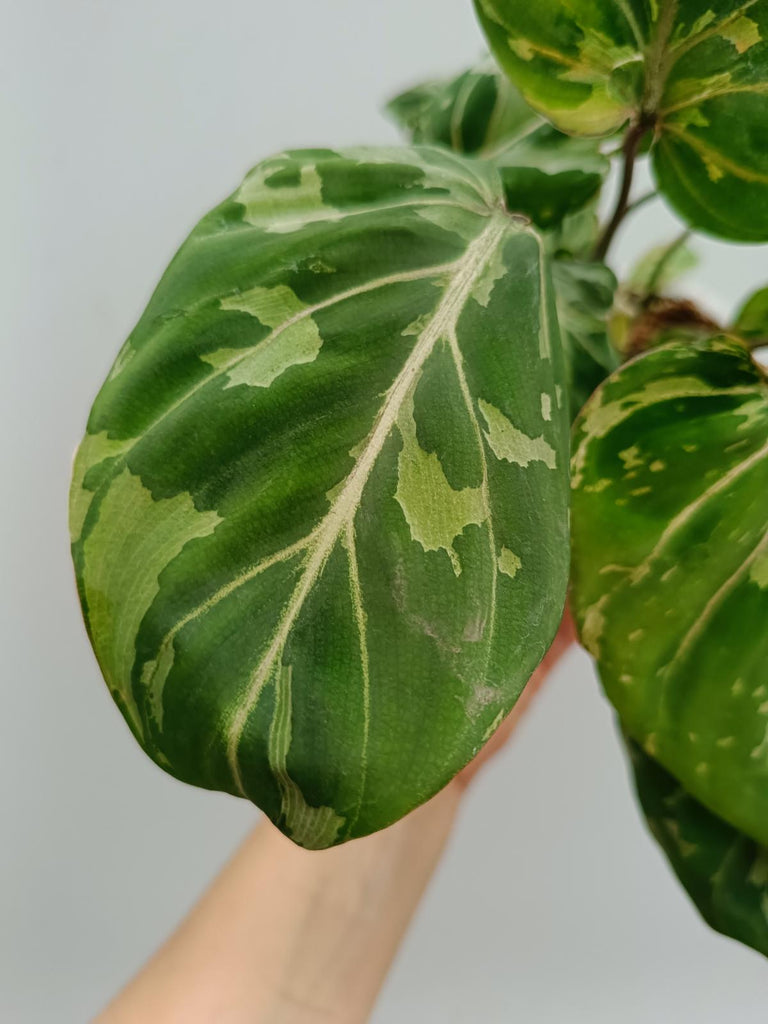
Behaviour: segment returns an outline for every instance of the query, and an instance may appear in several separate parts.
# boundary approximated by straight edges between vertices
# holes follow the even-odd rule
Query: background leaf
[[[419,86],[394,99],[388,107],[415,142],[430,141],[460,152],[467,151],[494,164],[499,172],[508,209],[525,214],[544,230],[544,243],[551,258],[554,287],[568,370],[567,382],[572,416],[576,414],[597,385],[618,365],[618,357],[608,340],[607,323],[617,283],[610,269],[587,258],[598,238],[597,198],[610,166],[595,140],[572,138],[544,123],[490,60],[481,65],[454,78]]]
[[[689,245],[676,241],[651,248],[632,267],[626,282],[631,291],[643,298],[651,294],[662,294],[672,285],[700,264],[699,258]]]
[[[616,281],[612,272],[603,264],[562,258],[551,262],[559,322],[568,369],[568,385],[572,416],[576,415],[596,388],[619,364],[619,356],[609,341],[607,326],[613,303]]]
[[[510,211],[524,214],[540,227],[549,228],[561,224],[566,216],[584,207],[597,196],[611,164],[601,153],[597,141],[571,138],[554,129],[535,113],[512,84],[490,60],[452,79],[427,83],[407,91],[390,102],[388,108],[413,142],[438,144],[494,162],[501,174],[507,206]]]
[[[766,378],[739,343],[720,337],[708,340],[669,343],[625,365],[600,387],[583,411],[574,429],[572,526],[573,536],[573,605],[583,644],[595,655],[606,694],[618,710],[624,728],[704,806],[763,845],[768,843],[768,637],[765,627],[768,611],[768,392]]]
[[[544,119],[533,110],[507,78],[489,58],[481,64],[454,77],[427,82],[416,86],[398,95],[387,104],[387,109],[412,142],[418,144],[439,144],[460,153],[490,156],[524,139],[546,123]]]
[[[679,214],[698,230],[738,241],[768,241],[768,147],[763,143],[768,126],[768,0],[722,0],[708,8],[696,0],[650,5],[631,0],[600,4],[587,0],[576,0],[565,7],[557,0],[542,0],[534,5],[520,0],[475,0],[478,14],[494,55],[531,105],[564,131],[587,136],[610,135],[631,119],[645,119],[654,129],[653,165],[660,189]]]
[[[159,764],[185,781],[250,797],[298,844],[320,848],[384,827],[436,792],[474,755],[509,710],[557,630],[567,583],[568,419],[554,384],[565,374],[542,242],[501,207],[501,184],[494,167],[435,148],[415,149],[309,150],[279,155],[256,166],[234,195],[201,220],[172,262],[96,399],[75,465],[72,494],[73,551],[86,624],[108,685],[139,741]]]
[[[738,314],[734,326],[734,330],[743,337],[753,343],[758,342],[768,345],[768,287],[757,291],[747,299]]]
[[[638,796],[650,829],[667,856],[675,872],[705,920],[712,928],[747,945],[768,956],[768,848],[760,845],[713,814],[686,792],[676,779],[662,768],[635,743],[629,739],[627,746],[634,773]]]

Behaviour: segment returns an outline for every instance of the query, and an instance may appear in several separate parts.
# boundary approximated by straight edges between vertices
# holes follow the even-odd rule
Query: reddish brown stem
[[[628,129],[622,149],[623,155],[623,170],[621,186],[614,213],[605,228],[595,248],[593,256],[596,261],[604,261],[616,233],[624,219],[630,207],[630,198],[636,162],[642,139],[653,124],[648,117],[640,117]]]

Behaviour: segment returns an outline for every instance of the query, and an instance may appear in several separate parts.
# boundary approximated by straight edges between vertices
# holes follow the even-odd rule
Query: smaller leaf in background
[[[768,344],[768,286],[757,291],[745,302],[737,316],[734,325],[734,330],[744,338],[751,342],[758,342],[764,345]]]
[[[609,341],[607,326],[612,307],[616,283],[613,273],[604,264],[564,259],[552,260],[552,270],[558,316],[569,375],[568,385],[571,413],[575,416],[599,384],[619,366],[619,357]]]
[[[696,253],[684,240],[676,239],[670,243],[655,247],[646,252],[635,264],[629,274],[626,284],[631,291],[642,298],[652,294],[659,294],[664,292],[681,278],[698,266],[700,261]]]
[[[534,131],[545,122],[525,101],[519,92],[489,59],[477,67],[469,69],[457,76],[420,84],[398,95],[387,104],[387,110],[414,144],[439,144],[461,153],[487,156]]]
[[[709,811],[685,791],[678,781],[642,750],[634,741],[628,740],[627,747],[634,774],[638,797],[649,828],[667,856],[673,869],[707,923],[715,930],[747,945],[768,957],[768,848],[760,845]]]
[[[599,143],[593,140],[571,138],[551,127],[525,101],[517,89],[490,60],[477,68],[469,70],[454,78],[420,85],[398,96],[388,104],[388,109],[413,143],[432,143],[493,162],[501,174],[507,208],[530,218],[538,226],[546,230],[558,225],[568,216],[595,200],[610,169],[610,161],[600,152]]]
[[[768,844],[768,486],[768,381],[742,344],[723,336],[670,342],[624,365],[597,389],[574,425],[572,469],[572,606],[583,644],[596,658],[602,683],[627,732],[680,781],[687,791],[712,811],[760,843]]]
[[[548,125],[544,125],[500,153],[493,159],[500,171],[508,209],[526,214],[540,228],[549,229],[562,223],[565,217],[582,209],[596,198],[610,169],[610,162],[600,151],[594,140],[570,138]]]
[[[543,234],[548,253],[555,258],[575,258],[590,262],[600,234],[599,202],[594,198],[590,203],[575,211],[566,215],[560,224],[554,225]]]

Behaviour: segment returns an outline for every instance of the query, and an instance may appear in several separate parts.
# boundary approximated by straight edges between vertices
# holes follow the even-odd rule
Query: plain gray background
[[[257,0],[27,0],[22,4],[3,0],[0,80],[2,243],[2,611],[0,625],[4,672],[0,724],[0,1021],[4,1024],[64,1024],[86,1020],[170,930],[257,818],[246,802],[184,787],[153,766],[134,743],[100,680],[79,618],[68,555],[66,500],[70,461],[94,393],[176,247],[199,216],[234,188],[249,165],[286,146],[389,142],[397,136],[378,110],[388,94],[425,76],[453,72],[483,49],[469,0],[301,0],[278,4]],[[759,956],[707,931],[671,876],[636,813],[611,718],[584,653],[570,654],[513,743],[478,783],[379,1002],[374,1024],[500,1024],[511,1020],[551,1024],[765,1024],[768,969]],[[725,313],[768,274],[765,251],[702,241],[698,291]],[[618,266],[625,267],[631,250],[675,234],[675,223],[657,202],[638,214],[618,247]]]

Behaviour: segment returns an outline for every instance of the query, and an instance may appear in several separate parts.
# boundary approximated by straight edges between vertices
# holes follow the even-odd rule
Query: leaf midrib
[[[227,757],[235,786],[247,797],[239,765],[238,749],[245,725],[271,675],[296,620],[345,528],[352,523],[360,503],[364,487],[422,367],[440,339],[450,336],[479,276],[506,233],[517,228],[505,211],[499,211],[493,214],[486,228],[468,247],[466,253],[459,261],[430,322],[420,335],[402,369],[387,393],[367,442],[328,512],[311,534],[301,577],[284,611],[267,649],[250,678],[246,693],[232,716],[227,729]]]

